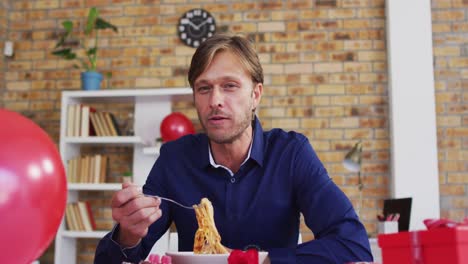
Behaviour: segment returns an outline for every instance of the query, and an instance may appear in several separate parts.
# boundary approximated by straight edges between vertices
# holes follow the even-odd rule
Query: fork
[[[194,208],[193,207],[184,205],[178,202],[168,198],[159,196],[158,195],[154,195],[144,194],[144,196],[149,197],[155,198],[159,198],[159,199],[171,202],[181,207],[188,209],[194,210]]]

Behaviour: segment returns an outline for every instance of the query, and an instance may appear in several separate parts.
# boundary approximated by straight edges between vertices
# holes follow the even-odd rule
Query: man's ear
[[[252,94],[253,100],[253,109],[256,109],[258,106],[260,102],[261,97],[263,92],[263,85],[262,83],[258,83],[254,86]]]

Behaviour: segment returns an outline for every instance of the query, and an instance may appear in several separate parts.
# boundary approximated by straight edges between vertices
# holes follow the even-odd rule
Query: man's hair
[[[188,82],[193,89],[195,80],[205,71],[212,61],[216,54],[226,51],[231,52],[237,57],[238,57],[245,70],[249,73],[254,84],[259,83],[263,83],[264,79],[263,74],[263,70],[258,56],[251,42],[247,39],[245,37],[227,34],[216,34],[203,42],[202,43],[195,52],[192,58],[188,74]]]

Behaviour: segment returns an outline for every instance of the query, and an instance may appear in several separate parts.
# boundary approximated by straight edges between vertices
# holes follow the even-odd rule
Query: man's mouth
[[[219,120],[228,119],[226,117],[222,116],[212,116],[208,119],[211,120],[218,121]]]
[[[226,120],[230,119],[229,118],[225,116],[217,115],[213,115],[208,118],[208,123],[213,126],[221,126],[225,124]]]

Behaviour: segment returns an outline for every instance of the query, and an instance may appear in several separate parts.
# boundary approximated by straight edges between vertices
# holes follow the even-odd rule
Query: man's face
[[[194,82],[194,100],[200,122],[208,136],[211,140],[218,144],[231,143],[247,132],[247,128],[251,125],[252,117],[252,111],[258,106],[263,88],[261,83],[253,84],[251,77],[239,61],[236,56],[229,52],[221,52],[216,55],[209,66]]]

